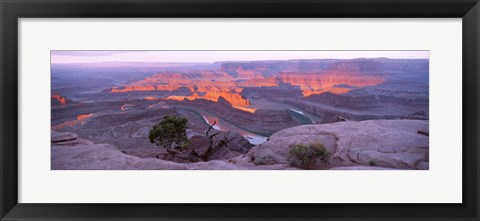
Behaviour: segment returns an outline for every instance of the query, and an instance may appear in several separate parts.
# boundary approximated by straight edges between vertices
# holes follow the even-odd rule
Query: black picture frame
[[[0,220],[99,220],[103,219],[120,220],[309,220],[479,220],[479,127],[479,47],[480,5],[477,0],[369,0],[365,1],[353,0],[242,0],[141,0],[96,1],[90,0],[0,0],[1,32],[0,119],[0,172]],[[216,18],[237,17],[284,18],[303,17],[360,17],[383,18],[399,17],[412,18],[436,18],[451,17],[462,18],[463,64],[462,82],[463,104],[463,203],[459,204],[28,204],[18,203],[18,92],[18,18],[45,18],[63,18],[86,17],[90,18],[147,17],[212,17]]]

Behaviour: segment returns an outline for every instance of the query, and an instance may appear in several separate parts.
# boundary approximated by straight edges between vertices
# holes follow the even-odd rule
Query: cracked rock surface
[[[267,142],[252,148],[247,153],[230,159],[193,163],[178,163],[155,158],[142,158],[126,154],[114,146],[107,144],[95,144],[91,141],[80,138],[74,133],[58,133],[52,130],[51,163],[52,169],[71,170],[156,170],[164,169],[169,170],[226,170],[230,169],[237,170],[271,170],[294,169],[288,165],[289,152],[291,144],[307,144],[315,142],[321,142],[331,154],[326,166],[316,169],[350,170],[418,169],[429,170],[429,153],[428,120],[371,120],[355,122],[351,121],[326,124],[316,124],[297,126],[280,131],[272,135]]]
[[[258,166],[248,161],[249,157],[239,157],[235,159],[225,160],[211,160],[206,162],[190,163],[180,163],[154,158],[142,158],[124,153],[116,147],[109,144],[95,144],[88,140],[80,138],[77,134],[68,132],[66,133],[59,133],[52,130],[51,151],[51,169],[54,170],[246,170],[257,169],[270,170],[289,169],[287,165],[282,164]],[[147,155],[152,153],[146,152]]]
[[[287,163],[289,155],[290,145],[295,144],[308,144],[314,142],[319,142],[323,144],[332,155],[332,161],[329,167],[341,167],[350,168],[347,166],[374,166],[387,168],[406,169],[428,169],[429,165],[429,138],[427,133],[429,125],[427,120],[370,120],[356,122],[352,121],[327,124],[319,124],[305,125],[289,128],[278,132],[272,135],[268,141],[251,149],[250,152],[252,158],[268,159],[266,163]]]

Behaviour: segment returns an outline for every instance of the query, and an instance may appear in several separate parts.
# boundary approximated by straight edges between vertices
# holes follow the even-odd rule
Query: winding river
[[[213,114],[209,113],[205,111],[201,111],[201,113],[200,113],[205,121],[210,125],[211,125],[215,122],[217,123],[212,127],[215,129],[221,131],[229,131],[227,130],[235,131],[239,133],[248,140],[251,144],[256,145],[262,144],[262,143],[266,142],[268,137],[263,136],[246,130],[232,124],[224,120]],[[302,115],[306,117],[311,120],[311,118],[302,111],[291,108],[289,108],[290,110]]]
[[[202,113],[202,115],[205,121],[210,125],[212,125],[216,120],[216,124],[212,127],[215,129],[221,131],[227,131],[229,130],[234,131],[239,133],[249,141],[249,143],[253,144],[254,145],[258,145],[263,143],[267,141],[267,137],[263,136],[250,132],[238,127],[231,124],[227,122],[212,114],[206,113]]]

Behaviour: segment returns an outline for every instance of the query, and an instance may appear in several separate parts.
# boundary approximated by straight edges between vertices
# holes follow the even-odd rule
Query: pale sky
[[[280,60],[303,59],[342,59],[365,58],[372,58],[385,57],[395,59],[414,59],[416,58],[429,59],[429,51],[65,51],[51,51],[51,63],[55,64],[62,63],[86,63],[109,62],[181,62],[204,63],[212,63],[218,61],[243,61],[266,60]]]

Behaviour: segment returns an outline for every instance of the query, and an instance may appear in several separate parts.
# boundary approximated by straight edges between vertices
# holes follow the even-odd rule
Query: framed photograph
[[[479,109],[479,4],[477,0],[453,1],[444,0],[390,1],[237,1],[100,1],[78,0],[50,1],[6,1],[1,1],[1,136],[1,161],[0,210],[1,220],[92,220],[115,219],[138,220],[266,220],[281,219],[304,220],[430,220],[434,219],[479,220]]]

